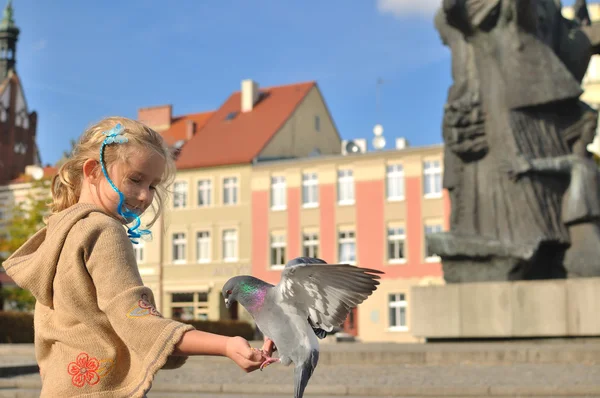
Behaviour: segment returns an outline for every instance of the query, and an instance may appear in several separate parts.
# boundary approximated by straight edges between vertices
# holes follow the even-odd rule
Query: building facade
[[[39,165],[40,161],[36,141],[37,113],[29,111],[21,82],[15,68],[16,64],[16,46],[20,32],[14,21],[12,4],[9,0],[4,10],[2,19],[0,23],[0,184],[5,184],[18,177],[25,172],[25,167],[29,165]]]
[[[379,289],[354,312],[346,322],[344,329],[364,341],[389,341],[402,342],[415,341],[410,332],[410,287],[418,284],[443,283],[440,259],[425,246],[425,235],[447,229],[449,216],[449,199],[442,189],[443,146],[432,146],[388,151],[265,162],[254,166],[252,176],[252,275],[276,284],[286,262],[298,256],[318,257],[330,263],[346,263],[385,271]]]
[[[170,105],[141,109],[138,118],[159,131],[178,154],[177,161],[177,174],[167,212],[154,230],[154,239],[136,248],[140,271],[145,282],[155,293],[158,306],[165,316],[182,317],[186,319],[249,319],[248,314],[237,306],[226,310],[220,288],[230,277],[251,273],[252,249],[252,175],[254,165],[266,160],[308,156],[312,153],[335,154],[340,152],[341,140],[318,87],[314,82],[296,84],[259,89],[257,82],[246,80],[241,83],[241,90],[231,95],[216,111],[172,118]]]

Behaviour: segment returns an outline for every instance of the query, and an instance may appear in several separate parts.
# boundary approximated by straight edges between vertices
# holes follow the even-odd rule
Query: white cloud
[[[436,11],[442,4],[442,0],[377,0],[377,9],[383,14],[390,13],[397,17],[406,16],[410,16],[433,17]]]

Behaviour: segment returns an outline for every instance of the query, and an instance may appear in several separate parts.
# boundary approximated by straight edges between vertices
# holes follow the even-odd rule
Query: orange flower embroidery
[[[99,367],[99,361],[95,358],[90,358],[88,354],[84,353],[80,353],[77,357],[76,361],[68,364],[68,372],[72,377],[72,384],[77,387],[81,388],[87,383],[90,385],[95,385],[101,380],[97,372]]]
[[[162,317],[162,316],[150,302],[148,298],[147,294],[143,294],[141,299],[137,303],[136,305],[132,307],[126,317],[132,318],[136,318],[143,317],[151,315],[153,316]]]

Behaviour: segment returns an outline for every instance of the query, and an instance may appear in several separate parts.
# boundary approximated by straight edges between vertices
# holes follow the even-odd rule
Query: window
[[[205,292],[196,292],[192,293],[171,293],[171,316],[173,319],[184,320],[208,320],[208,294]]]
[[[232,229],[228,229],[223,231],[223,261],[229,262],[238,261],[238,235],[236,230]]]
[[[389,294],[388,298],[389,312],[389,328],[392,330],[404,331],[408,330],[407,323],[407,303],[405,295],[406,294],[400,293],[396,294]]]
[[[209,231],[198,231],[197,234],[196,244],[197,262],[200,263],[206,263],[210,262],[211,256],[211,239]]]
[[[318,186],[318,178],[316,173],[304,173],[302,177],[302,199],[304,207],[314,207],[318,206],[319,197]]]
[[[186,263],[186,233],[174,233],[172,237],[172,256],[173,263]]]
[[[183,181],[179,181],[174,183],[173,190],[173,209],[185,208],[187,204],[187,194],[188,186],[187,182]]]
[[[223,180],[223,205],[234,205],[238,203],[238,181],[237,177],[228,177]]]
[[[285,177],[281,176],[275,176],[271,178],[271,205],[273,210],[284,210],[286,207],[286,181]]]
[[[306,257],[318,258],[318,252],[319,242],[318,233],[303,233],[303,256]]]
[[[435,262],[439,261],[439,257],[434,253],[430,250],[427,244],[427,235],[442,232],[442,226],[438,224],[434,224],[430,225],[426,225],[425,228],[425,240],[424,244],[425,248],[425,260],[428,262]]]
[[[346,231],[340,231],[338,236],[338,240],[339,252],[338,254],[340,263],[348,263],[352,264],[356,263],[356,251],[355,232],[348,230]]]
[[[211,180],[205,179],[198,181],[197,191],[198,193],[198,207],[206,207],[211,205],[212,188],[212,184]]]
[[[274,268],[282,267],[285,265],[286,249],[286,238],[284,234],[271,234],[271,266]]]
[[[441,161],[437,160],[432,161],[424,161],[424,193],[425,197],[440,197],[442,193],[442,174],[440,162]]]
[[[137,264],[141,264],[144,263],[144,246],[145,244],[143,240],[139,240],[138,244],[134,244],[133,246],[136,260]]]
[[[315,124],[315,130],[316,132],[320,132],[320,117],[317,115],[314,120]]]
[[[405,255],[404,251],[405,243],[405,233],[404,228],[398,227],[389,227],[388,230],[388,261],[391,263],[397,263],[405,261]]]
[[[387,199],[391,201],[404,200],[404,177],[403,166],[399,164],[392,165],[387,165]]]
[[[343,170],[338,170],[338,198],[339,204],[354,204],[355,199],[354,196],[354,184],[353,171],[349,169]]]

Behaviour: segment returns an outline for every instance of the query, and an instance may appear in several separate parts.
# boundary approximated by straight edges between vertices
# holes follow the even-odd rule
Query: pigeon
[[[253,318],[267,340],[271,340],[279,354],[279,358],[267,357],[260,367],[261,371],[271,363],[279,362],[285,366],[294,365],[294,398],[302,398],[305,389],[317,365],[319,357],[319,339],[323,339],[331,332],[343,324],[350,311],[365,300],[377,289],[382,271],[358,267],[346,264],[327,264],[323,259],[307,257],[299,257],[288,262],[282,271],[281,278],[276,286],[255,277],[247,275],[235,276],[227,281],[221,291],[227,308],[236,302],[243,306]]]

